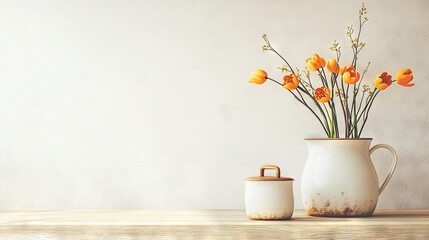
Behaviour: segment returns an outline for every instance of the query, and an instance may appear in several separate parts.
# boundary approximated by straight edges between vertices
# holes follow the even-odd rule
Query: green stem
[[[300,86],[299,85],[297,89],[301,90],[304,93],[311,99],[313,100],[313,102],[319,110],[321,114],[322,114],[325,121],[326,126],[328,129],[328,125],[326,116],[324,112],[319,103],[313,96],[313,95],[308,92],[307,89],[303,88]]]
[[[359,132],[358,138],[359,137],[360,137],[361,134],[367,121],[369,114],[369,112],[376,97],[380,91],[377,91],[372,99],[368,108],[366,112],[366,117],[365,115],[364,121]]]
[[[323,129],[328,136],[329,136],[328,130],[326,128],[322,122],[320,118],[314,111],[306,102],[298,90],[299,95],[300,94],[301,98],[300,100],[296,94],[295,94],[290,90],[288,90],[295,98],[297,100],[310,110],[317,119],[322,126]],[[272,81],[277,84],[283,87],[284,87],[284,85],[276,80],[271,78],[267,77],[268,80]],[[325,123],[326,121],[326,116],[325,118]]]
[[[322,104],[325,110],[327,115],[328,115],[329,125],[329,138],[333,138],[333,130],[332,119],[330,115],[329,116],[329,112],[326,107],[325,104]]]
[[[368,110],[369,112],[368,108],[372,105],[373,100],[380,91],[378,90],[374,90],[374,92],[370,97],[369,101],[366,104],[364,108],[360,114],[359,115],[357,119],[357,122],[359,122],[365,112],[366,111]],[[351,128],[349,133],[350,135],[353,130],[354,132],[354,128],[358,126],[353,126],[352,130]]]

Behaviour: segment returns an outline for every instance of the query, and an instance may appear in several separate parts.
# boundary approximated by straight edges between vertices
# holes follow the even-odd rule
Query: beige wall
[[[293,66],[304,67],[304,60],[316,51],[327,58],[332,56],[328,48],[335,38],[347,49],[346,26],[356,23],[360,1],[125,1],[81,0],[77,1],[0,1],[0,208],[56,209],[61,208],[100,208],[237,209],[244,208],[244,178],[258,173],[259,166],[265,163],[278,164],[285,174],[295,178],[296,208],[302,208],[299,188],[300,176],[306,157],[305,137],[324,136],[312,115],[282,89],[272,84],[257,86],[246,83],[251,70],[260,67],[268,70],[274,78],[282,75],[274,69],[282,63],[275,55],[261,52],[261,33],[267,33],[275,47],[287,56]],[[362,36],[368,46],[361,55],[360,68],[369,60],[373,62],[366,79],[370,84],[374,75],[381,71],[394,72],[400,68],[411,67],[414,71],[416,87],[409,89],[393,87],[381,95],[375,105],[364,136],[373,137],[375,143],[388,143],[396,148],[400,158],[396,173],[380,198],[378,208],[429,208],[429,111],[429,43],[429,1],[384,1],[367,2],[369,22]],[[375,163],[380,176],[385,176],[389,166],[387,154],[377,153]],[[350,59],[350,52],[344,52],[345,59]]]

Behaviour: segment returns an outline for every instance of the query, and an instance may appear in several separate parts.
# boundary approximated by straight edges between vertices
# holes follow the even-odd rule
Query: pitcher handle
[[[392,176],[395,170],[397,164],[397,160],[398,158],[396,152],[392,146],[385,144],[377,144],[370,149],[369,153],[370,155],[376,150],[380,148],[384,148],[388,150],[393,156],[393,161],[391,167],[387,176],[380,188],[379,191],[379,195],[380,195],[388,183]]]

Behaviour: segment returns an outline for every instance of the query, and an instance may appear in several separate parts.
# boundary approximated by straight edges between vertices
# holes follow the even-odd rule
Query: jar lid
[[[260,176],[250,177],[249,177],[244,180],[249,181],[294,181],[294,179],[289,177],[281,177],[280,173],[280,169],[278,166],[272,165],[262,165],[260,169]],[[265,170],[267,170],[267,169],[276,171],[276,176],[264,176]]]

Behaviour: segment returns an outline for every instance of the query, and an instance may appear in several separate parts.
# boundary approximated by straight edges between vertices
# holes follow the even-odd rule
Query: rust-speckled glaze
[[[396,166],[397,158],[396,154],[393,148],[388,145],[382,144],[376,145],[370,149],[371,139],[305,139],[309,150],[308,157],[302,176],[301,191],[303,201],[307,214],[312,216],[335,217],[355,217],[368,216],[372,215],[377,205],[379,194],[382,192],[392,175]],[[390,151],[394,157],[391,169],[381,187],[379,187],[378,178],[370,157],[370,154],[379,148],[384,148]]]
[[[246,179],[245,200],[246,213],[250,220],[283,220],[290,219],[293,213],[294,208],[293,185],[293,179],[289,178],[281,177],[280,168],[274,165],[265,165],[260,168],[260,176],[248,178]],[[265,170],[275,170],[275,176],[265,176]]]

